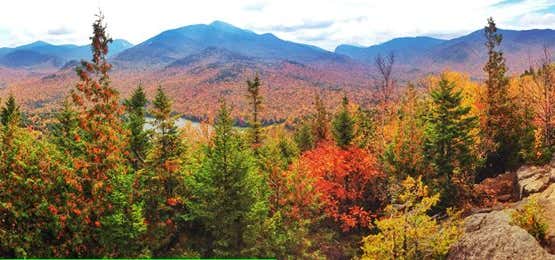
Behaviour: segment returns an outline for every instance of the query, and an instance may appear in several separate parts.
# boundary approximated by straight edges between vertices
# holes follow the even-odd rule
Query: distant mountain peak
[[[233,25],[219,20],[216,20],[211,23],[208,26],[222,31],[239,33],[243,33],[245,32],[252,33],[252,32],[248,30],[242,29]]]
[[[33,48],[47,46],[51,46],[51,44],[44,41],[39,40],[39,41],[32,42],[32,43],[20,46],[19,46],[16,48],[22,49],[29,48]]]

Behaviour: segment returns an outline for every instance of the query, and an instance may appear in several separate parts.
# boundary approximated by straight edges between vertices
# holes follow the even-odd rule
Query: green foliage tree
[[[335,141],[338,146],[345,148],[350,145],[354,137],[354,120],[351,115],[348,108],[349,103],[347,98],[348,97],[344,96],[342,101],[342,105],[340,110],[335,116],[332,123],[332,130]]]
[[[271,257],[279,259],[310,258],[324,258],[320,254],[318,247],[314,245],[312,229],[314,222],[310,219],[293,218],[291,215],[291,208],[284,202],[284,198],[288,196],[291,188],[290,177],[286,172],[289,167],[299,157],[299,152],[293,141],[286,135],[281,132],[277,138],[268,138],[264,145],[259,149],[257,158],[261,172],[266,176],[269,189],[269,215],[254,233],[261,238],[254,246],[253,252],[261,252],[263,256]]]
[[[52,127],[51,137],[53,141],[58,147],[62,151],[71,157],[75,157],[84,154],[84,147],[81,139],[82,133],[80,133],[78,114],[69,99],[64,99],[61,110],[56,113],[56,121]]]
[[[245,145],[233,127],[233,123],[228,106],[223,101],[215,122],[212,144],[206,147],[205,158],[199,170],[193,174],[190,185],[193,196],[188,205],[192,214],[202,227],[201,236],[197,241],[201,241],[198,250],[206,257],[225,257],[254,256],[262,253],[249,251],[260,237],[256,235],[268,212],[268,194],[265,180],[258,170],[250,149],[245,149]]]
[[[519,157],[520,149],[518,140],[519,136],[518,131],[519,127],[517,123],[518,119],[515,113],[514,103],[511,100],[508,94],[508,79],[505,74],[507,70],[503,53],[499,48],[502,40],[502,35],[497,32],[497,28],[493,18],[488,18],[488,24],[485,28],[486,44],[488,55],[488,60],[483,70],[487,73],[486,86],[486,111],[487,121],[484,131],[487,148],[487,154],[485,171],[496,173],[503,172],[507,170],[513,169],[519,165]]]
[[[142,85],[139,85],[133,92],[130,98],[124,101],[124,104],[126,108],[126,128],[130,130],[129,142],[130,158],[134,169],[137,170],[142,167],[146,156],[146,152],[149,147],[149,131],[145,130],[146,118],[146,111],[147,99]]]
[[[314,138],[311,126],[306,122],[304,122],[300,124],[300,125],[296,130],[295,132],[294,139],[298,148],[302,152],[312,149],[315,145],[314,140]]]
[[[4,132],[0,132],[0,256],[10,258],[43,257],[62,257],[66,255],[66,250],[72,250],[73,241],[66,236],[68,224],[72,222],[67,206],[71,200],[66,191],[72,190],[71,182],[67,181],[73,179],[72,172],[68,170],[68,166],[63,157],[52,144],[48,143],[46,139],[37,138],[37,133],[18,127],[17,124],[8,123],[9,135]]]
[[[3,126],[8,126],[10,123],[14,123],[18,125],[20,124],[21,116],[20,108],[17,104],[15,99],[13,95],[10,95],[2,108],[0,112],[0,122],[1,122]]]
[[[139,171],[139,197],[145,206],[144,213],[149,226],[145,241],[148,248],[154,257],[167,256],[176,256],[176,248],[179,243],[180,235],[186,222],[182,220],[186,214],[184,203],[186,195],[185,176],[182,170],[185,148],[181,138],[180,133],[175,124],[175,117],[171,115],[172,109],[172,102],[160,86],[152,103],[153,107],[151,113],[154,117],[153,125],[154,127],[152,145],[147,154],[144,169]]]
[[[434,188],[438,190],[441,194],[442,206],[452,206],[465,194],[461,194],[462,188],[466,187],[474,182],[474,170],[477,165],[477,156],[473,150],[474,144],[474,137],[472,133],[477,124],[477,118],[469,115],[470,107],[463,106],[461,103],[462,99],[461,91],[454,91],[455,86],[454,83],[442,78],[437,86],[430,91],[431,99],[432,103],[426,119],[425,134],[424,152],[433,169],[434,173],[428,181],[434,184]]]

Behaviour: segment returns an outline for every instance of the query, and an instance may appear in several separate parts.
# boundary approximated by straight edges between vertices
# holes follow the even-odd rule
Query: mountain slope
[[[475,76],[482,76],[481,69],[487,58],[487,53],[484,45],[485,39],[483,30],[477,30],[467,35],[449,40],[440,40],[426,37],[406,38],[395,39],[385,43],[364,48],[345,45],[340,45],[335,51],[368,64],[372,63],[377,54],[386,54],[392,51],[397,55],[399,64],[426,72],[436,72],[446,69],[451,69],[463,71]],[[537,60],[542,57],[544,46],[555,51],[555,31],[549,29],[539,30],[498,30],[503,36],[501,47],[505,54],[510,72],[519,73],[531,65],[536,65]]]
[[[51,55],[41,53],[31,50],[14,50],[0,57],[0,65],[12,68],[25,68],[30,69],[34,68],[57,67],[63,65],[63,60],[58,57]]]
[[[363,62],[370,63],[374,62],[375,57],[379,54],[386,55],[391,52],[394,52],[399,61],[406,62],[410,61],[423,53],[444,42],[444,40],[428,37],[405,37],[403,38],[397,38],[384,43],[367,47],[360,47],[349,45],[339,45],[335,50],[336,53],[342,54]]]
[[[251,31],[238,28],[223,22],[217,21],[208,25],[200,24],[187,26],[163,32],[123,52],[116,56],[116,60],[129,62],[162,64],[166,65],[179,59],[199,52],[209,47],[224,49],[243,55],[258,58],[266,59],[289,60],[299,62],[340,61],[346,59],[341,56],[314,46],[296,43],[282,40],[271,34],[257,34]]]
[[[7,67],[32,69],[37,67],[46,68],[51,67],[52,69],[60,67],[69,61],[75,60],[88,59],[90,56],[90,45],[85,45],[81,46],[69,44],[65,45],[55,45],[47,43],[43,41],[37,41],[30,44],[20,46],[13,48],[0,48],[0,64]],[[133,45],[125,40],[117,39],[110,44],[110,57],[117,54]]]

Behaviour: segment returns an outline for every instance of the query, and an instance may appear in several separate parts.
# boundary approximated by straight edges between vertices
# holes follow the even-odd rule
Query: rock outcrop
[[[555,160],[549,164],[541,167],[537,166],[524,166],[518,169],[516,173],[517,190],[518,190],[520,198],[525,197],[531,194],[541,192],[547,188],[549,184],[555,182]]]
[[[465,219],[464,234],[456,244],[452,246],[449,252],[448,259],[548,259],[555,259],[555,255],[550,255],[535,239],[523,229],[517,226],[510,224],[510,214],[509,210],[502,210],[488,213],[483,213],[475,214]]]
[[[544,166],[524,166],[516,171],[514,182],[519,201],[512,203],[501,204],[502,209],[474,214],[465,219],[464,233],[461,239],[450,248],[448,259],[555,259],[555,160],[548,165]],[[514,209],[520,208],[532,198],[536,200],[544,210],[544,215],[548,224],[548,229],[543,247],[536,239],[525,230],[511,223],[511,214]]]

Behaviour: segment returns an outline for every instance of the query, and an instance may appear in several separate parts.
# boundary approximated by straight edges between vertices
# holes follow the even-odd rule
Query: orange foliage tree
[[[75,226],[75,239],[76,243],[75,254],[79,256],[119,256],[134,248],[128,243],[134,243],[130,238],[136,237],[134,230],[142,225],[142,215],[141,208],[136,205],[131,206],[132,180],[124,154],[126,133],[122,126],[121,115],[124,107],[119,103],[119,97],[117,91],[110,86],[110,78],[108,73],[112,66],[107,62],[108,44],[113,40],[107,36],[106,27],[103,21],[103,15],[99,14],[93,24],[92,49],[92,62],[83,61],[76,71],[80,79],[71,94],[72,99],[77,111],[80,132],[73,137],[82,142],[85,152],[72,158],[74,168],[77,179],[74,185],[76,190],[74,201],[70,204],[72,215],[83,223]],[[122,230],[130,228],[127,233]]]
[[[385,176],[377,167],[377,162],[374,156],[363,149],[352,147],[342,149],[329,142],[323,142],[317,147],[304,153],[301,157],[298,166],[305,171],[306,177],[314,180],[314,188],[320,202],[322,211],[332,219],[340,224],[342,231],[348,231],[354,228],[368,226],[372,218],[385,203],[385,188],[380,182]]]

